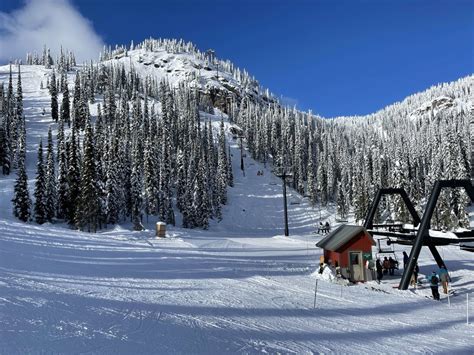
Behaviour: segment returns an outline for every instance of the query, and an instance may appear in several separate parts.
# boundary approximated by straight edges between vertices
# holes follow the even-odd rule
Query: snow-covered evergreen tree
[[[46,221],[51,222],[56,214],[57,206],[56,208],[57,198],[56,179],[55,170],[54,153],[54,149],[51,126],[48,131],[48,142],[46,160],[45,185],[45,210],[46,208],[45,219]]]
[[[34,208],[34,215],[35,221],[39,224],[44,224],[47,220],[46,192],[46,176],[44,163],[43,156],[43,151],[42,140],[40,140],[38,151],[37,167],[35,187],[34,195],[35,199]]]
[[[58,110],[58,93],[56,81],[55,71],[53,70],[49,87],[49,89],[51,97],[51,116],[54,121],[57,122],[59,117]]]
[[[100,200],[97,177],[96,166],[96,157],[94,149],[95,141],[90,121],[89,119],[86,123],[83,147],[83,155],[81,173],[80,186],[77,211],[75,211],[76,215],[75,220],[79,229],[90,232],[96,232],[99,224],[99,218],[101,214],[100,207]]]
[[[14,216],[21,220],[25,222],[29,220],[30,216],[31,202],[28,189],[28,178],[26,172],[25,160],[26,160],[25,153],[26,155],[26,151],[24,148],[20,150],[21,157],[18,162],[18,176],[15,183],[14,188],[14,192],[12,201],[13,203],[13,212]]]

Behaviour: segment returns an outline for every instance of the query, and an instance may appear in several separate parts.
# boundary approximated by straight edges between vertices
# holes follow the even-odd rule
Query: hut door
[[[351,252],[349,253],[350,263],[350,267],[352,278],[355,281],[364,281],[364,269],[362,259],[362,252]]]

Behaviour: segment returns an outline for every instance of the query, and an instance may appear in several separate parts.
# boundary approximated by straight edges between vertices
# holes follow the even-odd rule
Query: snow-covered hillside
[[[228,60],[222,60],[217,58],[214,51],[210,49],[205,52],[199,51],[192,43],[166,39],[162,40],[148,39],[136,46],[124,47],[119,47],[114,50],[109,50],[101,55],[102,59],[101,64],[110,67],[123,67],[127,72],[132,71],[138,73],[143,80],[153,80],[157,82],[165,81],[176,88],[180,85],[187,85],[210,97],[215,107],[227,108],[234,101],[239,101],[245,96],[249,97],[256,101],[268,103],[277,102],[276,98],[266,90],[261,87],[257,80],[244,70],[236,67]]]
[[[290,188],[289,209],[290,237],[283,237],[283,209],[281,180],[272,175],[270,169],[252,159],[248,153],[245,159],[245,177],[240,168],[240,149],[225,123],[232,156],[234,187],[228,189],[228,203],[223,209],[223,221],[212,220],[208,231],[169,227],[168,239],[154,238],[153,220],[140,232],[133,232],[130,224],[124,224],[93,234],[74,231],[61,224],[24,224],[12,217],[10,201],[15,174],[0,177],[0,354],[75,353],[109,354],[132,353],[379,353],[434,352],[471,354],[474,346],[474,327],[466,324],[466,296],[474,287],[473,254],[453,246],[439,249],[450,270],[456,296],[436,302],[424,296],[431,294],[425,282],[417,291],[397,291],[397,278],[388,277],[381,286],[373,282],[351,286],[342,286],[319,280],[314,309],[315,275],[320,252],[314,245],[321,237],[313,233],[319,220],[329,220],[336,227],[334,205],[320,211]],[[38,66],[22,66],[25,117],[27,126],[27,165],[30,189],[34,184],[35,156],[39,137],[46,138],[48,125],[57,126],[41,111],[51,103],[48,90],[38,90],[48,71]],[[421,275],[431,274],[435,264],[428,251],[423,250],[420,261]],[[216,110],[216,115],[202,114],[217,130],[222,113]],[[0,82],[8,79],[8,67],[0,67]],[[90,106],[92,114],[96,113],[95,104]],[[404,249],[397,248],[398,258]]]

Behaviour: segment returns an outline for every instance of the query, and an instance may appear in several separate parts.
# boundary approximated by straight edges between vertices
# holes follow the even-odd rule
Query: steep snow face
[[[454,110],[457,112],[468,112],[472,111],[472,103],[459,99],[455,99],[451,97],[444,96],[440,96],[428,101],[424,103],[417,109],[413,111],[410,115],[410,119],[417,119],[422,117],[428,114],[432,118],[437,116],[437,114],[445,110],[450,109]]]
[[[148,77],[159,82],[165,80],[175,87],[183,83],[204,93],[225,96],[231,95],[240,98],[245,94],[256,99],[261,99],[269,101],[273,101],[268,93],[263,91],[256,80],[250,77],[247,73],[235,68],[231,63],[218,60],[213,57],[195,53],[172,53],[164,48],[154,48],[153,50],[137,49],[117,54],[111,59],[101,62],[105,65],[123,65],[126,70],[133,70],[138,73],[144,78]]]
[[[434,99],[430,101],[425,103],[413,112],[410,116],[411,118],[415,118],[424,114],[430,112],[434,115],[443,110],[447,108],[453,107],[455,105],[455,101],[452,97],[442,96]]]

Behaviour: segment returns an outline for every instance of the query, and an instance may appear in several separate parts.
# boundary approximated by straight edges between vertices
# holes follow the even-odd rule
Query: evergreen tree
[[[232,156],[230,151],[230,147],[228,147],[228,174],[227,178],[228,184],[231,188],[232,187],[234,186],[234,181],[233,183],[234,177],[233,179],[232,161]]]
[[[46,222],[47,218],[46,195],[46,176],[44,166],[43,157],[43,153],[42,140],[40,140],[38,151],[38,155],[37,168],[35,188],[34,194],[35,198],[34,211],[35,220],[38,224],[42,224]]]
[[[83,101],[81,97],[81,82],[79,72],[76,73],[73,100],[73,125],[78,129],[82,128],[85,122],[84,123],[83,110],[83,105],[84,105]]]
[[[67,78],[64,85],[64,86],[62,102],[61,105],[60,118],[63,123],[67,123],[69,127],[70,125],[70,110],[69,93],[67,81]]]
[[[75,127],[73,124],[72,132],[69,138],[68,144],[67,169],[67,203],[65,204],[66,210],[66,219],[69,224],[74,225],[76,224],[75,218],[79,200],[80,192],[80,160],[79,145],[77,137],[77,132]]]
[[[23,155],[22,159],[19,159],[18,168],[18,176],[14,186],[14,193],[12,201],[13,203],[13,210],[14,216],[21,220],[25,222],[29,220],[30,216],[31,200],[29,195],[28,186],[28,178],[26,173],[25,160],[25,156],[26,150],[21,151]]]
[[[144,179],[145,201],[145,210],[147,215],[157,215],[158,211],[158,203],[157,199],[158,195],[159,183],[157,175],[158,168],[157,163],[155,159],[155,153],[152,146],[151,140],[147,138],[145,145],[144,162]]]
[[[10,156],[9,150],[10,152],[9,145],[10,147],[9,141],[9,137],[7,136],[5,127],[6,125],[6,120],[4,115],[0,112],[0,166],[2,169],[2,173],[6,176],[9,172],[9,154]]]
[[[56,186],[55,166],[54,159],[54,150],[51,126],[48,131],[48,141],[46,161],[45,188],[46,186],[45,197],[46,216],[46,221],[51,222],[56,214],[57,191]]]
[[[80,230],[91,232],[96,232],[99,224],[100,205],[100,201],[96,169],[96,156],[94,150],[94,138],[90,120],[87,120],[86,124],[83,148],[84,152],[82,162],[80,185],[80,195],[78,199],[78,208],[76,211],[76,223]]]
[[[142,197],[142,175],[140,169],[138,155],[138,150],[136,144],[133,149],[132,164],[132,169],[130,177],[131,193],[132,210],[131,211],[132,222],[134,225],[135,230],[142,230],[143,228],[141,223],[143,198]]]
[[[51,116],[54,121],[57,122],[59,117],[58,114],[58,92],[56,84],[56,79],[54,70],[53,70],[51,78],[50,85],[49,90],[50,88],[51,102]]]
[[[69,199],[68,171],[68,156],[66,147],[66,143],[64,133],[64,127],[62,119],[58,124],[57,143],[57,157],[58,165],[57,188],[57,208],[56,215],[59,219],[63,219],[67,218]]]
[[[120,203],[119,185],[118,158],[116,155],[118,151],[118,146],[116,140],[112,138],[108,148],[107,157],[106,179],[105,190],[105,207],[106,221],[110,224],[114,224],[119,222],[120,208]]]

